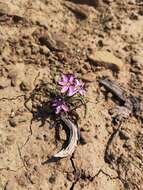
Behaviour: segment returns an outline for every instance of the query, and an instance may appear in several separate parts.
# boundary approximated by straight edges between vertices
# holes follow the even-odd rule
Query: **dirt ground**
[[[143,190],[143,129],[142,123],[143,119],[139,119],[131,115],[122,122],[120,132],[113,139],[110,145],[110,159],[106,157],[107,150],[110,139],[117,127],[112,121],[112,117],[109,113],[110,108],[115,108],[116,104],[111,98],[111,94],[106,98],[97,81],[98,77],[107,76],[122,86],[127,92],[132,94],[143,100],[143,0],[137,0],[54,0],[0,0],[0,190],[122,190],[126,189],[133,190]],[[86,119],[84,116],[84,109],[79,107],[78,111],[80,118],[79,125],[81,133],[81,140],[73,156],[54,162],[47,162],[48,158],[58,151],[62,146],[65,139],[65,131],[60,129],[61,140],[55,139],[56,128],[50,129],[48,121],[43,124],[41,119],[33,119],[33,114],[25,107],[25,102],[34,88],[41,80],[46,81],[50,81],[62,73],[71,73],[83,79],[87,85],[86,97],[88,98]]]

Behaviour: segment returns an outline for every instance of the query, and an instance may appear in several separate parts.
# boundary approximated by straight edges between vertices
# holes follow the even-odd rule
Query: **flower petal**
[[[72,96],[77,93],[77,91],[74,86],[70,86],[69,89],[68,96]]]
[[[58,114],[59,114],[62,108],[63,107],[60,106],[56,107],[56,109],[55,113]]]
[[[72,75],[70,75],[69,80],[70,83],[72,84],[74,80],[74,76]]]
[[[53,103],[52,106],[55,107],[59,104],[56,103]]]
[[[67,83],[69,79],[68,80],[68,75],[63,75],[65,74],[62,75],[63,81],[63,82]]]
[[[79,92],[83,97],[85,94],[85,90],[81,89],[80,88]]]
[[[63,86],[61,90],[61,93],[65,93],[68,89],[70,87],[66,86]]]
[[[62,86],[66,85],[66,82],[63,81],[59,81],[58,84]]]
[[[69,111],[69,109],[67,105],[64,104],[61,106],[64,111],[67,112]]]
[[[77,79],[75,79],[75,86],[81,86],[81,84],[79,80]]]

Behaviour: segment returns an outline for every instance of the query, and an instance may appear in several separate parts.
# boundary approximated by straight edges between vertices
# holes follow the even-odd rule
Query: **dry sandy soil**
[[[119,132],[114,135],[118,127],[112,121],[112,115],[110,115],[109,110],[117,105],[111,98],[111,93],[105,98],[104,89],[100,88],[97,81],[98,77],[107,76],[122,86],[128,94],[134,95],[143,101],[143,0],[137,0],[53,0],[0,0],[0,190],[122,190],[126,189],[133,190],[143,190],[143,135],[142,116],[136,117],[132,114],[122,122]],[[63,72],[66,73],[70,72],[83,79],[88,86],[86,96],[88,98],[86,119],[84,116],[84,109],[79,107],[78,112],[80,117],[79,124],[81,132],[81,139],[73,156],[54,162],[46,161],[63,146],[62,145],[65,140],[65,130],[60,129],[61,140],[55,139],[56,128],[49,129],[49,125],[48,121],[42,122],[42,116],[38,118],[34,118],[32,113],[27,108],[25,102],[28,98],[35,87],[41,80],[46,81],[50,81],[55,78]],[[41,101],[42,97],[33,103],[28,101],[28,107],[34,106],[36,112],[36,103]]]

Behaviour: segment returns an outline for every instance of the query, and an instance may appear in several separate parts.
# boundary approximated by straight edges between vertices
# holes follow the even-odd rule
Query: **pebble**
[[[113,53],[106,51],[102,51],[102,50],[100,51],[94,51],[88,55],[88,59],[91,61],[92,61],[93,64],[102,66],[104,67],[112,70],[118,72],[122,70],[124,66],[124,64],[121,59],[117,58]]]
[[[82,145],[89,143],[93,143],[92,142],[91,134],[90,134],[86,132],[81,132],[80,136],[81,134],[81,139],[80,140]]]
[[[89,73],[87,73],[82,76],[81,79],[88,82],[92,82],[96,80],[96,74],[95,74],[91,72]]]
[[[29,82],[27,81],[22,81],[20,85],[20,89],[23,91],[29,91],[31,88],[31,86]]]
[[[10,118],[9,121],[10,126],[12,127],[16,127],[17,126],[17,122],[15,118]]]
[[[77,5],[70,2],[65,2],[64,5],[75,14],[76,17],[77,15],[77,18],[84,19],[86,19],[89,15],[88,10],[87,12],[87,8],[86,10],[85,7],[78,5],[77,7]]]
[[[29,56],[31,55],[31,48],[30,47],[26,47],[28,48],[24,49],[24,53],[23,51],[24,55]]]
[[[128,133],[124,131],[120,131],[119,135],[121,139],[126,140],[130,139],[130,137]]]
[[[133,12],[130,16],[130,19],[133,20],[138,20],[138,15],[134,13]]]
[[[38,134],[36,137],[37,140],[43,140],[43,135],[42,134]]]
[[[124,147],[128,149],[130,151],[134,149],[135,149],[134,142],[129,141],[131,140],[126,140],[123,146]]]
[[[31,51],[33,54],[37,54],[40,50],[39,46],[33,46],[31,49]]]
[[[52,174],[49,178],[49,182],[53,184],[56,180],[56,177],[53,175]]]
[[[12,145],[13,144],[15,140],[14,136],[10,135],[12,136],[7,136],[5,143],[7,145]]]
[[[19,81],[17,75],[16,71],[15,73],[11,74],[8,75],[8,76],[11,80],[11,86],[15,87],[16,86],[17,86]]]
[[[46,46],[51,50],[57,50],[57,46],[55,41],[50,34],[44,34],[40,36],[39,39],[41,45],[45,45]]]
[[[48,135],[46,134],[43,135],[44,141],[48,141],[49,139]]]
[[[48,55],[50,54],[50,50],[45,46],[41,46],[40,48],[40,52],[43,54]]]

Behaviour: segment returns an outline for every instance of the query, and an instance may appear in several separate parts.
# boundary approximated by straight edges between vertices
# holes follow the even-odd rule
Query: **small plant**
[[[85,87],[84,83],[80,81],[72,75],[68,74],[67,75],[63,74],[62,77],[62,78],[59,82],[58,80],[58,84],[60,87],[60,91],[61,95],[57,96],[56,98],[52,100],[52,107],[56,115],[57,114],[61,114],[69,112],[76,108],[77,105],[79,105],[79,102],[83,104],[83,97],[85,94]]]
[[[79,136],[78,130],[77,127],[69,118],[65,117],[65,115],[72,116],[73,110],[77,108],[79,104],[80,105],[85,105],[83,97],[85,94],[85,86],[83,82],[76,78],[72,75],[67,75],[63,74],[62,77],[62,78],[59,82],[58,80],[58,84],[60,87],[60,91],[61,95],[53,99],[51,104],[55,114],[58,115],[60,115],[60,119],[67,125],[70,130],[70,137],[68,146],[64,149],[63,149],[53,156],[56,157],[61,158],[66,157],[74,152]]]
[[[52,121],[52,126],[55,126],[59,124],[59,123],[64,124],[68,127],[70,131],[69,142],[67,147],[62,149],[61,151],[54,155],[54,157],[62,158],[72,154],[74,151],[76,146],[79,139],[79,135],[78,131],[79,131],[76,125],[79,118],[79,116],[77,112],[76,113],[76,109],[83,105],[84,105],[85,109],[85,115],[86,113],[86,104],[84,96],[85,94],[85,84],[80,80],[70,74],[63,74],[59,80],[55,83],[47,83],[42,80],[40,84],[36,85],[36,86],[31,95],[29,99],[26,103],[30,100],[31,100],[32,104],[32,109],[29,109],[33,114],[34,119],[41,120],[43,125],[49,116]]]

